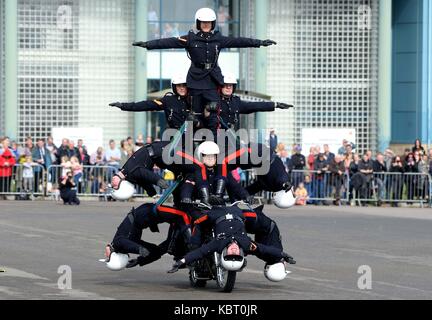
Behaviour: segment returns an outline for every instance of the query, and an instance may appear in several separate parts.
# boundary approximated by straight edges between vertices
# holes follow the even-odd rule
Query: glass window
[[[178,0],[174,1],[166,0],[150,0],[148,8],[148,39],[155,39],[169,37],[175,37],[185,34],[195,26],[195,13],[199,8],[206,7],[212,8],[216,13],[218,22],[216,28],[221,31],[224,35],[239,35],[239,0],[209,0],[205,1],[201,0]]]

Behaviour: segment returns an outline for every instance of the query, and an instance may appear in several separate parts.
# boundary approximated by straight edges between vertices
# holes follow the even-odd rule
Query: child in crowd
[[[23,189],[27,194],[32,193],[33,193],[33,189],[34,177],[33,166],[38,165],[32,160],[32,156],[28,154],[28,155],[25,156],[25,161],[23,164],[23,169],[22,176],[23,180],[22,181],[23,185]]]
[[[300,182],[296,190],[295,191],[296,201],[296,205],[300,205],[305,206],[308,198],[308,192],[305,187],[303,182]]]
[[[63,177],[66,176],[69,171],[71,167],[71,163],[69,159],[70,158],[66,156],[62,156],[64,157],[61,157],[61,164],[60,164],[62,168],[61,175],[59,176]]]
[[[72,156],[70,160],[71,168],[73,175],[74,181],[76,186],[79,186],[80,179],[82,178],[83,172],[83,167],[79,162],[78,158],[76,156]]]

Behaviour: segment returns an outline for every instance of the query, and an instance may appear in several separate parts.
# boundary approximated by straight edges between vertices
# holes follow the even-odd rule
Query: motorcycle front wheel
[[[223,292],[228,292],[226,293],[232,292],[233,289],[235,284],[236,276],[236,272],[234,271],[228,271],[221,267],[216,267],[217,273],[217,277],[216,281],[218,286]]]

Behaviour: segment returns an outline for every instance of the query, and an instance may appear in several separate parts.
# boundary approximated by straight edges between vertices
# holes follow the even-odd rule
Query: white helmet
[[[186,84],[187,82],[187,74],[183,73],[179,74],[177,74],[172,77],[171,81],[171,85],[172,89],[175,94],[178,94],[176,90],[176,86],[174,85],[181,84]]]
[[[232,73],[224,73],[224,84],[232,84],[233,86],[233,93],[236,90],[237,80],[234,74]]]
[[[238,271],[243,267],[244,263],[244,256],[243,251],[238,245],[236,242],[233,242],[223,249],[221,256],[221,264],[224,269],[230,271]]]
[[[218,155],[220,152],[219,146],[214,142],[212,141],[205,141],[199,145],[197,149],[198,157],[201,161],[202,157],[202,155]]]
[[[223,74],[224,78],[224,84],[235,84],[233,85],[237,84],[237,80],[234,74],[232,73],[225,73]]]
[[[264,270],[264,274],[267,279],[273,282],[278,282],[284,280],[287,274],[291,273],[285,269],[285,264],[282,262],[277,262],[279,263],[271,264],[272,265],[267,264],[265,265]]]
[[[133,184],[126,180],[122,179],[119,184],[118,188],[116,189],[113,188],[111,194],[112,197],[117,200],[127,200],[132,197],[135,193],[135,188]]]
[[[212,29],[210,30],[214,30],[216,22],[216,15],[215,11],[209,8],[202,8],[198,10],[197,11],[195,15],[196,26],[197,30],[200,30],[200,23],[201,21],[208,22],[212,22]]]
[[[295,205],[296,201],[296,198],[294,194],[294,190],[293,187],[287,191],[283,190],[279,191],[275,193],[274,198],[274,203],[278,208],[282,209],[286,209],[291,207]]]
[[[129,255],[125,254],[113,252],[110,255],[110,256],[106,262],[106,265],[110,270],[115,271],[119,271],[125,268],[129,260]]]

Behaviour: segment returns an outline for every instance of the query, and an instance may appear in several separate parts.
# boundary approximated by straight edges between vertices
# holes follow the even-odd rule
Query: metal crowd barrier
[[[431,198],[432,180],[429,174],[417,173],[396,173],[388,172],[386,173],[375,173],[366,178],[365,183],[359,188],[354,190],[354,194],[353,199],[359,204],[363,204],[368,202],[385,203],[389,203],[394,206],[396,206],[400,203],[405,203],[409,205],[417,203],[422,207],[426,205],[432,206]]]
[[[98,197],[102,200],[108,200],[109,196],[109,190],[108,186],[112,177],[118,170],[117,168],[106,165],[100,166],[84,165],[81,173],[74,175],[75,184],[76,184],[77,197]],[[47,196],[54,196],[57,192],[61,178],[65,173],[67,169],[60,165],[51,165],[47,171],[47,176],[51,176],[52,186],[51,190],[47,190]],[[141,187],[137,187],[137,191],[134,197],[145,197],[144,191]]]
[[[33,197],[44,196],[47,184],[45,169],[42,165],[34,164],[30,166],[26,166],[25,164],[16,164],[12,169],[12,174],[8,177],[0,177],[0,195],[7,196],[15,196],[15,199],[25,199]]]
[[[301,181],[308,192],[307,203],[319,205],[341,204],[362,205],[368,203],[379,205],[385,203],[392,205],[397,205],[401,203],[412,204],[418,204],[422,207],[427,206],[432,207],[432,179],[429,174],[417,173],[375,173],[368,176],[358,173],[351,175],[345,173],[339,177],[329,173],[320,174],[316,171],[304,170],[294,170],[290,173],[292,183],[296,189]],[[14,166],[10,177],[0,177],[0,196],[15,196],[15,199],[27,199],[33,197],[49,196],[55,199],[59,194],[58,188],[64,169],[61,165],[52,165],[46,169],[38,164],[32,165],[30,176],[28,169],[24,175],[25,164],[18,164]],[[77,193],[79,197],[93,196],[105,200],[109,198],[108,184],[118,169],[110,166],[83,166],[82,173],[75,176]],[[243,171],[242,185],[246,186],[254,182],[256,178],[255,169]],[[270,204],[272,197],[271,192],[262,192],[254,196],[259,200]],[[138,187],[135,197],[142,197],[147,196],[142,188]],[[163,190],[155,186],[160,195]]]
[[[427,206],[432,207],[432,179],[429,174],[417,173],[394,173],[390,172],[380,173],[375,173],[368,176],[358,173],[351,175],[345,172],[340,177],[328,172],[324,173],[318,173],[318,171],[306,170],[293,170],[291,173],[291,181],[295,189],[298,187],[299,183],[303,183],[308,192],[307,204],[327,205],[332,204],[343,205],[341,204],[361,205],[369,203],[380,205],[386,203],[392,205],[397,205],[401,203],[412,204],[418,204],[422,207]],[[247,177],[245,178],[244,186],[256,180],[254,169],[244,171]],[[271,197],[271,193],[267,192],[261,192],[255,196],[260,200],[270,202]]]
[[[295,190],[301,182],[303,182],[308,193],[308,198],[307,203],[312,204],[328,204],[331,202],[339,201],[338,205],[349,201],[349,176],[345,172],[341,175],[337,175],[327,172],[321,172],[309,170],[310,171],[293,170],[291,174],[292,182],[293,183]]]

